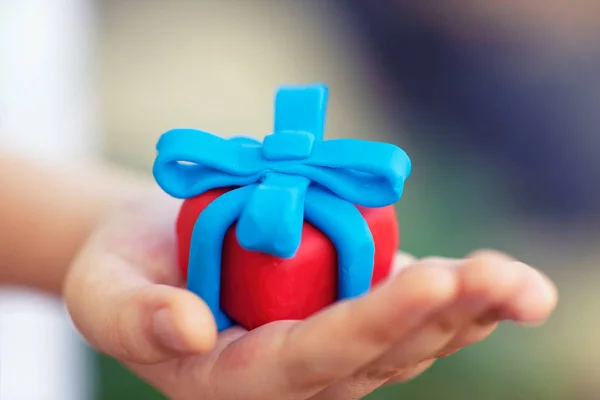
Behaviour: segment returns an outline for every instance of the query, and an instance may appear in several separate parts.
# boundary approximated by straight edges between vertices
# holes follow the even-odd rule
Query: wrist
[[[71,166],[62,168],[51,168],[12,157],[0,157],[0,211],[3,223],[0,227],[0,284],[23,286],[60,296],[64,280],[72,261],[102,218],[124,203],[152,189],[151,181],[108,165]]]

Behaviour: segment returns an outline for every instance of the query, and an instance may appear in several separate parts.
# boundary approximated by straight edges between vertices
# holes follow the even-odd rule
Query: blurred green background
[[[597,335],[600,331],[596,311],[599,255],[597,230],[577,224],[552,224],[515,212],[494,165],[468,151],[468,143],[429,141],[428,130],[445,133],[447,126],[412,121],[412,116],[387,107],[379,68],[371,63],[363,43],[337,8],[328,3],[288,1],[104,1],[98,3],[97,85],[104,154],[109,159],[148,174],[157,137],[165,130],[179,126],[190,126],[224,134],[243,133],[260,137],[270,130],[272,119],[272,94],[281,83],[323,81],[331,87],[331,102],[327,125],[327,137],[346,136],[393,141],[405,148],[413,160],[414,170],[398,208],[402,234],[401,248],[417,255],[461,256],[479,247],[495,247],[540,267],[558,282],[562,298],[557,314],[543,328],[527,329],[506,325],[486,341],[438,362],[431,370],[412,382],[382,390],[369,397],[375,399],[589,400],[600,398]],[[497,17],[519,19],[520,23],[544,25],[559,38],[573,36],[566,19],[587,23],[591,13],[582,1],[556,8],[542,2],[476,2],[463,2],[468,12],[485,14],[488,23]],[[98,395],[102,400],[139,399],[149,400],[162,398],[113,361],[98,355]],[[464,20],[440,12],[427,14],[440,25],[464,27]]]

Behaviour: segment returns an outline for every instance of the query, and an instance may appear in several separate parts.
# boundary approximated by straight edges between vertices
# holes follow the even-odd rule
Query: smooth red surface
[[[337,300],[337,259],[335,247],[327,237],[312,225],[305,221],[303,229],[302,242],[294,258],[284,259],[261,253],[245,250],[237,242],[234,225],[228,230],[223,247],[221,286],[221,306],[225,313],[238,323],[248,329],[252,329],[275,320],[304,319]],[[393,206],[381,208],[358,208],[368,224],[374,238],[376,249],[372,285],[376,284],[390,273],[394,253],[399,246],[399,233],[395,210]],[[216,198],[230,189],[217,189],[185,201],[182,206],[177,224],[179,255],[179,262],[182,273],[187,277],[187,271],[191,237],[194,225],[202,210]]]

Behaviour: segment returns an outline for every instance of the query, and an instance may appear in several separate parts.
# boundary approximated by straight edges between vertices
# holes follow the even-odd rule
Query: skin
[[[481,251],[460,259],[429,258],[417,260],[403,253],[397,254],[393,276],[363,297],[336,304],[304,321],[280,321],[249,332],[237,327],[218,335],[210,312],[200,298],[185,290],[177,269],[173,225],[179,204],[140,181],[124,180],[120,174],[97,174],[93,176],[94,188],[88,188],[92,176],[78,168],[80,180],[62,173],[50,174],[21,161],[0,157],[0,171],[19,167],[19,179],[0,179],[2,231],[9,225],[15,231],[1,232],[0,250],[3,257],[0,278],[3,282],[33,287],[57,294],[62,293],[75,324],[88,341],[99,350],[120,360],[132,370],[174,400],[215,399],[358,399],[384,385],[407,381],[422,373],[436,360],[487,337],[503,319],[525,324],[539,324],[549,317],[557,302],[556,287],[537,270],[496,251]],[[35,227],[46,227],[41,232],[18,225],[27,223],[27,216],[35,216]],[[48,189],[45,196],[39,196],[39,187]],[[52,190],[59,186],[65,195]]]
[[[142,179],[106,166],[80,166],[50,167],[0,152],[0,284],[6,284],[31,287],[52,295],[60,295],[67,271],[75,255],[103,216],[111,212],[113,208],[119,207],[129,199],[137,196],[147,188],[147,183]]]

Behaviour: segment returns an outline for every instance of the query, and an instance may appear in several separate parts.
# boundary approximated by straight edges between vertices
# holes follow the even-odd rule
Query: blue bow
[[[163,190],[174,197],[184,199],[194,197],[214,188],[238,187],[216,199],[202,212],[194,227],[188,270],[188,288],[205,300],[215,316],[220,331],[233,323],[220,309],[220,270],[222,242],[227,229],[237,220],[237,240],[243,248],[286,258],[294,256],[300,244],[304,219],[308,220],[330,238],[336,247],[339,266],[339,298],[359,296],[369,290],[373,269],[374,243],[368,226],[354,204],[369,207],[384,207],[400,200],[405,180],[411,172],[410,160],[404,151],[391,144],[348,139],[322,140],[328,91],[324,85],[281,87],[276,96],[274,134],[266,136],[263,142],[241,137],[225,139],[203,131],[189,129],[174,129],[163,134],[157,145],[158,152],[153,171],[156,180]]]

